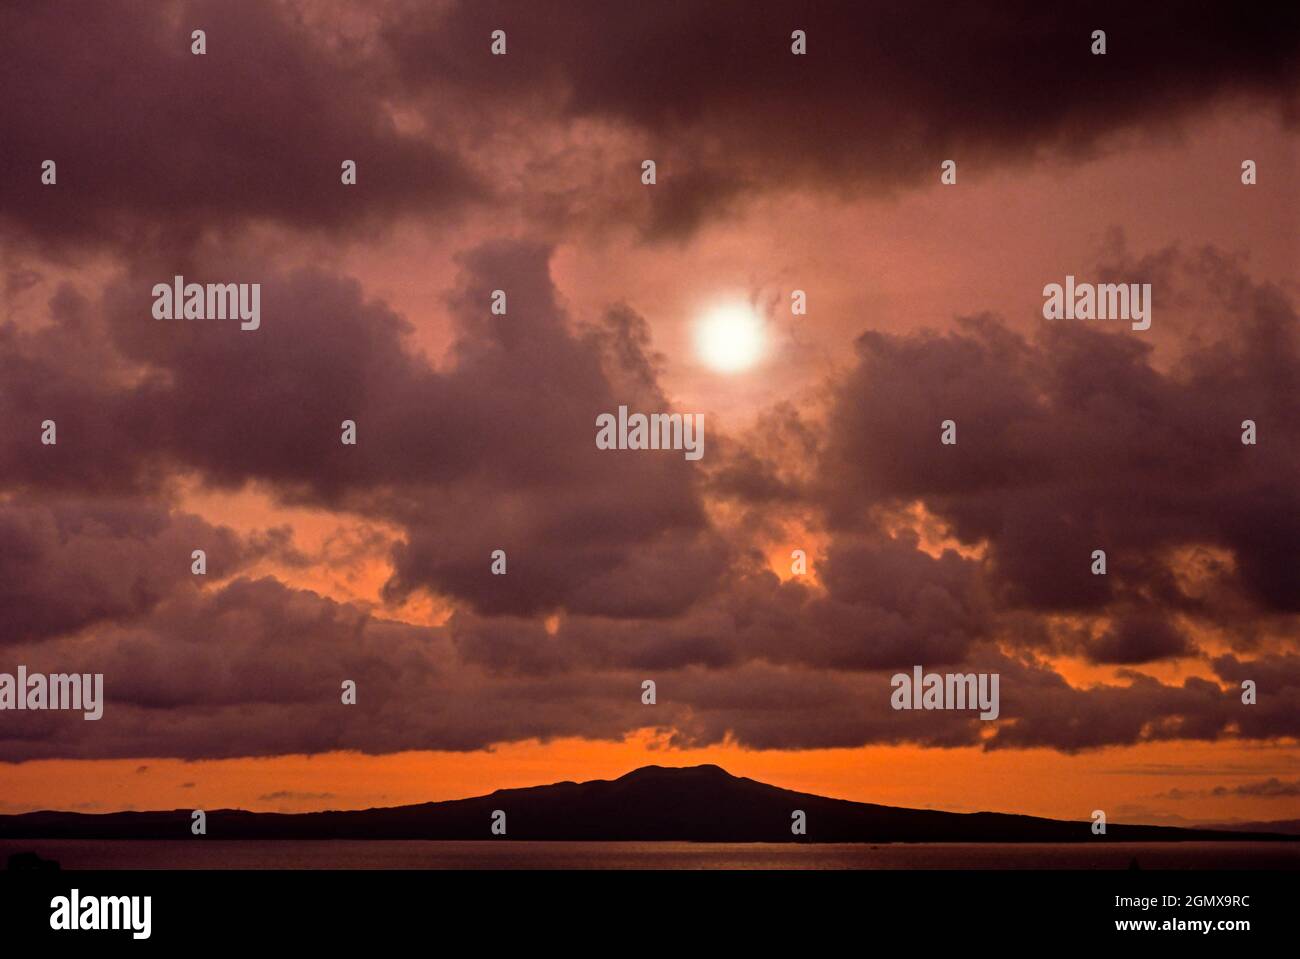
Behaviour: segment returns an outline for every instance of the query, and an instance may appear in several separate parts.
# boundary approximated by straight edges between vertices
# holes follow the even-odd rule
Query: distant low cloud
[[[1246,783],[1231,787],[1221,786],[1206,790],[1190,790],[1174,789],[1158,794],[1157,798],[1178,800],[1206,798],[1243,797],[1275,799],[1300,797],[1300,780],[1284,781],[1273,776],[1265,780]]]
[[[335,798],[335,794],[328,792],[305,792],[285,790],[258,795],[258,801],[294,800],[298,801],[319,800]]]

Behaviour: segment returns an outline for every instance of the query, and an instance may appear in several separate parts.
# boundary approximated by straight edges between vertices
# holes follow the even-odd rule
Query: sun
[[[718,372],[735,373],[751,368],[763,357],[766,339],[763,320],[754,308],[742,302],[730,302],[709,307],[701,316],[695,328],[695,345],[700,358],[710,367]]]

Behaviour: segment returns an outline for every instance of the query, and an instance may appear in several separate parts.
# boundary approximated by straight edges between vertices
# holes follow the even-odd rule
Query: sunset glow
[[[761,317],[749,306],[739,303],[729,303],[709,308],[699,319],[696,329],[696,345],[700,356],[709,367],[721,373],[735,373],[749,369],[761,359],[765,345],[765,332]]]
[[[640,766],[708,764],[794,790],[898,806],[1189,825],[1300,819],[1300,468],[1296,54],[1264,22],[1194,4],[1176,18],[1135,4],[1100,55],[1079,17],[885,4],[384,3],[230,2],[168,6],[5,4],[0,18],[0,678],[0,811],[237,808],[286,812],[420,803],[559,781],[616,778]],[[102,715],[55,702],[47,675],[102,678]],[[965,688],[999,702],[973,709]]]

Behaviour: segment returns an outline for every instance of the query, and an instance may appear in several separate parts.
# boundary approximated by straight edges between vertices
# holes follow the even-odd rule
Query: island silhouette
[[[992,812],[962,813],[896,807],[836,799],[790,790],[732,775],[714,764],[689,767],[644,766],[614,780],[568,781],[533,787],[498,790],[486,796],[385,808],[286,814],[223,809],[206,811],[207,839],[282,839],[643,841],[863,843],[924,842],[1022,843],[1295,840],[1300,837],[1280,833],[1108,823],[1104,836],[1092,833],[1092,820],[1068,821]],[[0,839],[174,839],[190,837],[191,809],[95,814],[49,811],[0,816]],[[497,810],[506,813],[507,834],[495,837],[490,829]],[[799,809],[806,816],[806,835],[792,834],[793,814]]]

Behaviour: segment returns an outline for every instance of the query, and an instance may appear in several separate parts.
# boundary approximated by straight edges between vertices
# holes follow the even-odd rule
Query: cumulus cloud
[[[1237,562],[1225,579],[1265,612],[1294,615],[1300,591],[1293,556],[1300,552],[1296,486],[1283,478],[1300,476],[1293,392],[1279,386],[1300,376],[1295,309],[1278,289],[1267,287],[1249,289],[1247,322],[1231,336],[1188,355],[1177,370],[1161,371],[1142,342],[1079,325],[1046,325],[1031,342],[988,316],[965,319],[953,333],[865,334],[859,339],[857,365],[837,388],[813,493],[836,527],[851,528],[864,521],[870,506],[919,500],[965,544],[987,546],[992,583],[1007,606],[1041,610],[1084,611],[1156,600],[1167,612],[1195,605],[1170,577],[1168,550],[1195,543],[1229,549]],[[1131,635],[1169,653],[1186,648],[1165,625],[1157,635],[1130,622]],[[1241,444],[1241,420],[1265,423],[1276,442],[1252,447]],[[940,423],[949,418],[957,423],[957,446],[938,443]],[[1108,575],[1090,575],[1092,550],[1107,551]],[[1111,639],[1093,650],[1104,661],[1116,662]]]
[[[320,232],[366,231],[415,207],[437,215],[473,200],[482,190],[460,160],[434,137],[401,130],[392,116],[383,72],[361,45],[332,43],[282,4],[193,0],[162,11],[129,3],[98,4],[77,12],[77,29],[69,29],[67,11],[47,6],[8,5],[0,14],[0,86],[8,92],[0,106],[0,157],[8,182],[0,224],[61,254],[103,243],[129,250],[187,244],[206,231],[233,230],[264,221]],[[348,193],[339,180],[344,159],[358,162],[358,186]],[[57,187],[41,185],[41,164],[51,158],[57,163]],[[199,27],[207,33],[207,54],[191,55],[191,31]]]
[[[887,4],[510,4],[380,4],[351,31],[314,5],[192,2],[162,17],[135,5],[84,10],[79,33],[44,6],[0,11],[0,162],[8,172],[0,240],[30,261],[7,271],[4,301],[32,304],[49,270],[103,257],[48,298],[43,326],[15,310],[0,325],[0,637],[8,658],[36,670],[105,673],[104,719],[32,712],[4,719],[0,758],[260,756],[335,750],[478,749],[502,742],[570,736],[616,739],[648,724],[677,744],[793,749],[887,743],[1074,751],[1178,739],[1270,741],[1299,735],[1300,671],[1294,649],[1300,605],[1299,350],[1292,290],[1251,278],[1243,261],[1214,249],[1114,256],[1101,275],[1155,277],[1168,314],[1148,339],[1059,322],[1026,336],[985,303],[945,331],[885,332],[872,316],[811,400],[783,395],[777,382],[748,430],[707,414],[707,459],[595,449],[595,417],[618,409],[674,410],[659,334],[675,321],[632,303],[566,296],[555,275],[566,244],[597,223],[633,224],[646,238],[686,241],[728,209],[791,188],[824,198],[904,190],[936,176],[938,159],[959,154],[965,171],[1090,157],[1122,132],[1161,126],[1233,98],[1294,122],[1298,32],[1273,17],[1159,7],[1063,16],[1021,6],[902,12]],[[395,235],[409,224],[436,233],[472,208],[476,228],[447,240],[455,262],[428,317],[402,313],[367,271],[310,261],[317,234],[338,245]],[[186,488],[353,518],[386,531],[348,552],[299,550],[288,528],[248,533],[186,510]],[[957,713],[891,711],[889,676],[911,668],[1000,672],[1003,701],[996,725]],[[262,326],[151,319],[151,287],[174,276],[262,284]],[[382,552],[388,567],[371,605],[341,602],[288,584],[319,556],[345,567]],[[778,577],[769,559],[795,531],[811,552],[812,576]],[[436,626],[396,620],[393,610],[429,596],[446,607]],[[1094,19],[1113,22],[1105,61],[1087,54]],[[661,181],[648,193],[635,180],[642,158],[658,158]],[[510,33],[510,55],[490,58],[486,38],[499,25]],[[191,23],[208,30],[207,58],[188,54]],[[443,357],[422,348],[426,324],[448,335]],[[207,549],[210,580],[189,575],[190,550]],[[788,54],[792,28],[809,31],[810,56]],[[58,187],[39,185],[40,161],[59,161]],[[358,186],[338,184],[343,158],[359,161]],[[639,703],[644,679],[660,683],[654,709]],[[39,444],[43,420],[58,422],[58,445]],[[1245,418],[1257,421],[1261,442],[1239,443]],[[357,422],[357,446],[338,442],[343,420]],[[946,419],[957,421],[958,445],[938,443]],[[345,679],[359,684],[355,707],[338,700]],[[1090,573],[1093,550],[1107,551],[1107,575]],[[489,311],[494,289],[508,293],[507,315]],[[508,575],[490,574],[495,549],[507,552]],[[1243,681],[1257,683],[1258,704],[1240,704]],[[1080,682],[1067,660],[1108,678]],[[867,279],[841,279],[849,303]]]
[[[191,572],[192,550],[201,547],[210,559],[206,574],[216,578],[232,575],[265,551],[226,528],[215,527],[195,516],[130,499],[60,500],[44,504],[22,496],[0,504],[0,646],[74,633],[102,622],[126,620],[145,614],[174,592],[199,581]]]
[[[532,224],[634,222],[649,240],[680,239],[765,191],[807,186],[838,196],[912,188],[935,181],[941,159],[959,157],[963,171],[985,171],[1051,156],[1080,160],[1106,148],[1108,135],[1137,129],[1174,128],[1189,112],[1228,99],[1262,106],[1294,123],[1300,60],[1294,11],[1268,10],[1246,19],[1220,9],[1164,4],[1089,9],[1088,18],[1041,11],[1030,4],[989,4],[961,10],[847,2],[662,4],[640,8],[583,0],[541,6],[519,2],[385,3],[361,13],[339,5],[188,0],[164,13],[128,3],[97,4],[72,31],[56,9],[9,6],[0,16],[0,82],[13,93],[0,106],[0,160],[10,172],[0,227],[61,256],[102,244],[124,251],[179,248],[210,232],[232,237],[253,224],[269,223],[343,240],[378,235],[399,218],[432,225],[471,207],[515,205]],[[653,192],[629,193],[644,157],[658,158],[662,179]],[[1090,55],[1091,31],[1104,22],[1111,33],[1105,59]],[[508,29],[509,56],[490,56],[487,37],[494,28]],[[49,158],[59,163],[59,186],[41,185],[40,164]],[[808,56],[790,55],[793,28],[808,32]],[[358,163],[357,186],[339,184],[344,159]],[[190,32],[206,30],[207,54],[192,56]]]
[[[35,713],[7,726],[6,757],[128,755],[228,756],[333,750],[478,749],[500,741],[575,735],[614,739],[650,722],[682,745],[733,741],[763,749],[897,742],[1074,751],[1147,741],[1295,736],[1300,677],[1293,654],[1216,657],[1217,682],[1195,677],[1171,684],[1134,671],[1114,683],[1076,687],[1041,656],[1049,652],[1131,667],[1164,659],[1204,657],[1188,624],[1245,624],[1258,635],[1293,629],[1291,570],[1274,568],[1297,503],[1277,477],[1295,474],[1294,423],[1260,382],[1294,375],[1293,310],[1277,291],[1253,288],[1239,338],[1159,370],[1146,347],[1107,333],[1054,327],[1029,341],[984,315],[945,335],[865,333],[819,424],[774,412],[780,436],[811,454],[810,469],[781,471],[779,450],[726,436],[709,474],[673,454],[638,460],[593,449],[594,416],[623,402],[667,405],[642,320],[626,309],[586,321],[564,315],[549,279],[547,248],[500,242],[466,255],[450,308],[460,331],[448,365],[437,369],[407,347],[405,321],[351,282],[317,271],[267,276],[269,313],[254,359],[239,331],[188,324],[145,337],[124,321],[110,327],[116,357],[146,372],[130,382],[49,363],[24,400],[41,405],[79,375],[105,431],[121,416],[146,416],[151,460],[230,488],[255,482],[287,501],[372,515],[402,530],[386,592],[398,598],[425,589],[454,603],[442,627],[409,626],[266,579],[195,590],[183,561],[196,538],[219,544],[231,572],[260,550],[288,548],[276,537],[240,541],[195,519],[131,504],[40,507],[20,498],[5,507],[13,652],[32,668],[105,672],[110,706],[98,724]],[[779,503],[825,531],[815,582],[775,577],[748,531],[710,520],[708,496]],[[888,676],[914,665],[1001,673],[1002,719],[989,734],[970,715],[890,711]],[[1170,551],[1200,544],[1231,556],[1197,592],[1184,585]],[[955,543],[928,549],[919,530],[890,526],[901,505],[918,502]],[[85,480],[144,493],[148,474],[126,458]],[[1270,443],[1243,449],[1236,426],[1242,408],[1268,425]],[[108,317],[127,317],[134,285],[122,281],[105,294]],[[664,702],[648,715],[635,693],[648,675],[662,684]],[[512,290],[508,320],[484,309],[500,276]],[[938,423],[960,409],[956,448],[938,444]],[[1088,553],[1100,543],[1111,556],[1107,577],[1091,576]],[[340,419],[358,419],[359,446],[336,446]],[[39,332],[13,341],[29,359],[49,349]],[[508,577],[488,573],[492,548],[511,556]],[[358,706],[337,702],[342,679],[358,681]],[[1240,707],[1241,680],[1259,684],[1259,705]],[[1058,628],[1042,615],[1084,616],[1084,627]],[[1208,416],[1206,389],[1231,415]],[[94,625],[93,644],[73,635]]]
[[[1223,9],[1166,4],[1090,6],[1086,16],[1045,11],[1031,3],[990,3],[957,9],[948,4],[726,2],[657,4],[639,7],[580,0],[545,6],[477,0],[432,9],[423,4],[400,4],[379,30],[405,89],[439,109],[445,89],[482,100],[499,118],[523,102],[537,123],[600,122],[627,133],[621,144],[630,178],[644,157],[656,157],[666,178],[641,213],[643,230],[650,238],[680,238],[754,192],[808,184],[840,195],[914,187],[937,181],[940,160],[960,156],[963,169],[979,171],[1053,155],[1072,160],[1092,156],[1116,131],[1173,126],[1190,111],[1224,97],[1261,101],[1294,121],[1300,58],[1294,11],[1243,18]],[[508,57],[481,56],[490,31],[502,26],[512,39]],[[1106,58],[1091,56],[1091,33],[1103,24],[1110,33]],[[791,55],[791,32],[797,28],[808,34],[808,55]],[[627,211],[614,190],[609,204],[623,216]]]

